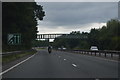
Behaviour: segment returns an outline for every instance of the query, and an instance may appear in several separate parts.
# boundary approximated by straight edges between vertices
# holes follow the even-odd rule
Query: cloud
[[[51,32],[56,29],[56,30],[60,30],[57,32],[66,31],[66,32],[72,29],[76,29],[74,28],[78,27],[83,29],[83,26],[80,25],[88,25],[87,27],[88,27],[89,29],[90,25],[87,24],[92,24],[97,23],[97,24],[101,23],[105,23],[109,20],[113,18],[117,18],[118,14],[117,9],[118,11],[117,6],[117,2],[43,2],[41,3],[37,3],[41,5],[42,5],[44,10],[46,14],[46,16],[45,16],[43,21],[38,21],[39,25],[39,26],[43,26],[41,27],[39,27],[43,30],[47,32],[48,28]],[[56,32],[58,31],[53,31]]]
[[[37,2],[118,2],[120,0],[34,0]]]
[[[58,26],[54,28],[45,27],[41,26],[38,26],[39,33],[44,34],[46,34],[51,33],[49,34],[54,33],[69,33],[73,31],[77,31],[84,32],[82,31],[87,32],[89,32],[91,28],[101,28],[102,26],[106,26],[106,23],[90,23],[88,24],[80,25],[76,27],[65,28],[64,26]]]

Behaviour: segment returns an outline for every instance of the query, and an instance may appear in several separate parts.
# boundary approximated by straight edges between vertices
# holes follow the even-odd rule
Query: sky
[[[56,33],[69,33],[73,31],[88,32],[89,32],[91,28],[100,28],[104,25],[106,25],[106,22],[111,19],[114,19],[118,17],[118,3],[116,2],[39,2],[36,4],[44,6],[43,7],[44,12],[45,10],[45,15],[46,15],[43,19],[43,21],[38,21],[38,29],[39,33],[38,34]]]

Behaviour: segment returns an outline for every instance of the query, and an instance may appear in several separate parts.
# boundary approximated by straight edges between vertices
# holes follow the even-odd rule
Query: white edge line
[[[21,64],[33,57],[35,56],[35,54],[31,56],[24,60],[20,62],[8,69],[0,73],[0,76],[11,70]]]

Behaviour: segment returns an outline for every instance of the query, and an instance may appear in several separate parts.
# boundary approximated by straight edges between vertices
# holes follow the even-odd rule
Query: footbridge
[[[69,34],[37,34],[37,40],[44,39],[49,39],[62,38],[73,38],[86,39],[88,37],[84,35]]]

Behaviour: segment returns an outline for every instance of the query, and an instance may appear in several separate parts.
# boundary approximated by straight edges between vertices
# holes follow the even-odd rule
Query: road
[[[92,56],[83,55],[79,54],[75,54],[66,52],[54,51],[50,54],[48,54],[47,50],[40,50],[31,58],[25,62],[16,67],[4,74],[3,73],[3,78],[117,78],[118,76],[118,63],[117,61],[113,61],[105,59]]]

